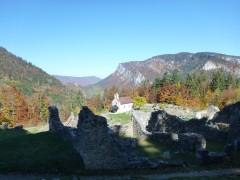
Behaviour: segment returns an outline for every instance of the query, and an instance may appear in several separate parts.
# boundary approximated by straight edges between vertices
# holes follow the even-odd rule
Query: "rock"
[[[212,105],[210,106],[206,109],[205,110],[196,112],[196,118],[200,119],[204,117],[207,117],[208,120],[212,119],[216,113],[220,111],[218,107]]]
[[[203,136],[198,134],[192,133],[186,133],[182,134],[179,134],[179,139],[176,145],[177,145],[177,149],[181,151],[182,152],[187,152],[185,153],[194,152],[198,149],[201,148],[206,148],[206,141],[203,137]]]
[[[147,139],[151,134],[151,132],[147,131],[146,128],[148,124],[148,122],[151,116],[151,112],[134,111],[133,110],[132,121],[133,135],[137,136],[140,139]]]
[[[19,125],[17,126],[16,126],[12,129],[15,130],[23,130],[23,125]]]
[[[208,156],[208,164],[218,164],[226,162],[229,160],[226,153],[222,152],[210,152]]]
[[[55,132],[56,133],[62,138],[67,141],[71,143],[73,143],[74,139],[75,136],[72,135],[73,131],[72,132],[71,128],[65,127],[64,126],[60,120],[59,115],[58,108],[55,106],[49,106],[49,124],[49,131]]]
[[[8,124],[2,124],[0,127],[0,129],[5,130],[9,129],[8,128]]]
[[[79,114],[79,120],[77,128],[77,141],[74,145],[75,149],[80,153],[83,159],[86,169],[119,169],[127,167],[128,159],[127,155],[130,150],[130,148],[127,149],[128,151],[125,151],[124,147],[126,146],[125,142],[116,141],[108,132],[108,127],[106,119],[105,117],[94,115],[87,107],[83,107]],[[129,143],[129,147],[131,147],[131,143]]]
[[[217,113],[216,114],[213,119],[212,121],[216,123],[222,123],[229,124],[228,135],[228,140],[232,141],[237,138],[240,137],[240,102],[238,102],[232,105],[227,106],[221,111]]]
[[[224,148],[224,152],[225,152],[227,156],[232,157],[234,153],[234,145],[230,144],[226,145]]]
[[[218,164],[223,163],[228,161],[229,159],[226,153],[224,152],[211,152],[209,153],[207,149],[201,148],[197,150],[196,155],[197,161],[199,165],[205,165],[214,164]]]
[[[184,121],[179,118],[175,116],[170,115],[164,111],[162,110],[158,110],[160,111],[156,111],[149,114],[149,119],[148,124],[146,128],[147,131],[152,133],[157,132],[163,133],[166,132],[170,132],[175,133],[177,134],[181,132],[182,127],[184,123]]]
[[[164,144],[175,145],[178,140],[179,140],[178,135],[178,134],[173,133],[169,133],[163,132],[165,133],[157,132],[152,135],[153,139],[159,142]]]
[[[196,159],[198,164],[201,165],[207,164],[208,160],[208,155],[209,153],[207,149],[205,148],[199,148],[198,150],[197,148],[196,155]]]
[[[162,110],[158,110],[160,111],[150,112],[144,112],[134,111],[132,117],[133,123],[134,135],[137,135],[139,139],[144,139],[148,138],[152,136],[156,136],[157,133],[172,133],[177,134],[190,133],[194,133],[201,134],[204,138],[213,139],[220,138],[223,140],[227,139],[227,132],[225,131],[220,130],[216,124],[211,124],[211,122],[210,121],[208,125],[207,123],[207,118],[197,119],[192,119],[188,121],[184,121],[179,118],[175,116],[170,115],[164,111]],[[169,141],[168,137],[166,140]]]

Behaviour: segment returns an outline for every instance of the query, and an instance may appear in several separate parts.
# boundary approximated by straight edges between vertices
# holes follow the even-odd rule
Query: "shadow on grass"
[[[22,172],[54,173],[63,172],[67,173],[78,172],[84,170],[84,166],[82,160],[80,156],[68,143],[64,141],[55,134],[50,132],[44,132],[33,134],[28,133],[28,131],[22,130],[1,130],[0,133],[0,172],[19,172],[24,173]]]
[[[90,176],[99,175],[123,175],[130,174],[134,177],[135,175],[152,173],[164,173],[180,171],[186,171],[187,169],[180,168],[162,169],[153,170],[149,169],[126,169],[122,170],[100,171],[89,171],[85,170],[81,156],[74,150],[70,144],[62,140],[60,137],[53,133],[49,132],[43,132],[34,134],[30,134],[28,131],[22,130],[12,131],[14,130],[0,130],[0,173],[16,172],[25,173],[41,173],[48,174],[46,173],[60,174],[73,174]],[[193,164],[195,159],[193,153],[192,155],[186,154],[173,154],[176,150],[167,145],[163,145],[155,141],[150,139],[143,141],[138,141],[138,145],[136,151],[138,156],[144,156],[148,157],[152,160],[156,159],[160,159],[174,161],[186,160],[190,163],[193,158]],[[162,155],[164,151],[170,151],[170,159],[164,159]]]
[[[140,156],[145,156],[150,158],[150,160],[158,160],[156,159],[166,160],[171,162],[176,161],[186,161],[190,164],[195,164],[196,162],[194,153],[177,153],[177,149],[176,149],[171,146],[166,144],[162,144],[150,138],[146,140],[142,140],[138,141],[138,145],[136,151],[137,155]],[[165,151],[168,151],[169,153],[169,158],[164,157],[164,155],[163,155]]]

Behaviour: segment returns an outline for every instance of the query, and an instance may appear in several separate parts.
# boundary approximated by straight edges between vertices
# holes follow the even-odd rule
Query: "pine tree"
[[[161,80],[159,76],[158,76],[154,79],[153,83],[153,87],[155,90],[161,87]]]
[[[213,72],[212,76],[212,80],[210,84],[210,87],[212,91],[216,91],[218,89],[221,91],[223,91],[225,88],[226,87],[225,82],[225,77],[224,72],[221,68],[221,70],[217,70]]]
[[[178,70],[176,68],[173,72],[172,76],[171,81],[172,84],[176,84],[176,83],[180,82],[181,78],[181,77]]]
[[[168,72],[165,72],[161,81],[161,87],[165,85],[171,84],[171,79],[172,79],[170,75],[169,76]]]

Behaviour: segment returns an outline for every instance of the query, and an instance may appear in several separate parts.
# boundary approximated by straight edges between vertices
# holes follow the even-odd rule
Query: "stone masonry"
[[[193,152],[200,148],[206,148],[206,142],[205,138],[219,138],[226,139],[227,133],[219,130],[218,128],[211,125],[207,123],[207,118],[197,119],[192,119],[188,121],[184,121],[178,117],[169,114],[162,110],[157,110],[159,111],[150,112],[134,111],[132,116],[133,126],[133,130],[134,134],[140,139],[145,139],[152,138],[161,143],[165,144],[169,144],[176,148],[182,152]]]
[[[97,116],[92,113],[87,107],[83,107],[83,108],[79,114],[79,119],[77,127],[77,138],[75,148],[81,155],[83,159],[86,169],[114,169],[123,168],[127,166],[128,156],[122,152],[121,152],[113,138],[108,134],[108,126],[105,118],[101,116]]]
[[[238,102],[232,105],[227,106],[221,111],[215,114],[214,118],[211,120],[215,123],[222,123],[229,124],[228,135],[228,140],[232,141],[240,137],[240,102]]]
[[[120,150],[119,146],[115,140],[108,133],[108,126],[105,118],[103,117],[94,115],[87,107],[83,107],[79,115],[79,119],[77,128],[65,127],[61,122],[59,116],[57,107],[51,105],[49,108],[50,115],[49,122],[49,130],[57,133],[64,139],[72,144],[73,146],[81,156],[83,160],[86,169],[119,169],[124,168],[128,166],[128,153]]]

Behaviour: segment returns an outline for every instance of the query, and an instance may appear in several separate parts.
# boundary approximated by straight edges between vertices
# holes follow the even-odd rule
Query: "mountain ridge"
[[[53,76],[57,79],[61,82],[61,83],[65,85],[69,83],[73,84],[77,86],[78,85],[82,86],[86,86],[97,83],[98,82],[103,79],[100,78],[95,76],[88,76],[82,77],[70,76],[54,75]]]
[[[180,74],[185,75],[189,73],[199,72],[203,70],[209,72],[213,71],[214,69],[218,69],[222,68],[224,71],[229,72],[238,77],[240,77],[240,56],[227,55],[219,53],[211,52],[201,52],[193,53],[185,52],[181,52],[176,54],[166,54],[154,56],[143,61],[133,61],[121,63],[120,62],[117,68],[114,72],[104,79],[95,84],[88,86],[87,89],[103,90],[105,88],[109,88],[113,86],[116,86],[120,88],[125,87],[131,86],[135,86],[139,85],[142,81],[147,80],[151,82],[158,76],[162,77],[165,72],[171,73],[175,69],[179,70]]]

